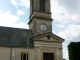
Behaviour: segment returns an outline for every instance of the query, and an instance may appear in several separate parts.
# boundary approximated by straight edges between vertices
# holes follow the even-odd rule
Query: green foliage
[[[69,59],[70,60],[80,60],[80,42],[71,42],[68,46]]]

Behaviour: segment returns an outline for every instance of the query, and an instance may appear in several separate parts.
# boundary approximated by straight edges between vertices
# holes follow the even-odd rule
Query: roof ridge
[[[22,28],[12,27],[4,26],[0,26],[0,28],[4,28],[15,29],[21,29],[28,30],[32,30],[30,29]]]

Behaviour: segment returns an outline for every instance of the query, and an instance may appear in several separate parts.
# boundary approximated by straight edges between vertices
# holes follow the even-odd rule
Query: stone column
[[[56,60],[59,60],[59,48],[56,48]]]
[[[34,9],[35,11],[39,11],[39,0],[34,0]]]
[[[60,51],[59,58],[61,60],[63,60],[63,55],[62,48],[59,48],[59,53]]]
[[[35,47],[34,50],[34,60],[39,60],[39,56],[38,47]]]
[[[40,46],[38,51],[39,53],[39,60],[42,60],[43,56],[43,53],[41,52],[41,48]]]
[[[50,13],[50,0],[44,0],[46,1],[45,8],[46,12],[49,13]]]

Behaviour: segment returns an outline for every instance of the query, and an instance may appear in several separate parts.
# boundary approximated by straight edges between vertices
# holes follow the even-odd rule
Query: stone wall
[[[34,58],[34,49],[24,48],[17,48],[5,47],[0,47],[0,60],[21,60],[21,53],[24,53],[22,52],[27,53],[28,53],[28,60],[33,60]]]
[[[11,49],[8,47],[0,47],[0,60],[10,60],[11,59],[10,56],[11,55],[10,52]]]

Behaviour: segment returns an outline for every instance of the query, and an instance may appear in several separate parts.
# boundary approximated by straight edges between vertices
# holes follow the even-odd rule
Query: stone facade
[[[11,56],[10,58],[10,48],[8,47],[0,47],[0,60],[10,60]]]
[[[32,10],[32,6],[34,9],[33,10],[36,12],[40,12],[40,8],[38,7],[40,7],[39,2],[41,1],[37,0],[33,0],[34,7],[32,4],[32,0],[30,0],[30,17],[33,13]],[[50,4],[50,0],[45,0],[45,12],[49,14],[51,13]]]
[[[62,42],[65,40],[53,34],[49,33],[46,34],[44,34],[40,36],[36,37],[32,39],[34,44],[34,60],[38,59],[39,60],[43,60],[43,53],[54,53],[54,60],[63,60],[63,55],[62,51],[63,47],[62,49]],[[47,36],[50,36],[50,39],[47,39]]]
[[[8,47],[0,47],[0,60],[21,60],[21,53],[27,53],[28,55],[28,60],[34,60],[34,49],[28,48],[21,47],[23,48],[15,47],[14,48]]]
[[[52,20],[51,15],[50,4],[50,0],[45,0],[45,11],[43,12],[44,11],[40,11],[40,0],[31,0],[30,3],[30,19],[29,17],[30,20],[28,24],[29,24],[29,29],[31,29],[35,35],[44,34],[42,33],[52,32],[52,22],[53,18]],[[45,32],[41,32],[39,29],[39,27],[41,23],[43,23],[47,25],[47,30]],[[37,24],[34,23],[35,21],[36,23]],[[33,12],[32,10],[33,7]],[[35,31],[35,29],[36,29],[36,30]]]
[[[6,31],[7,32],[7,35],[10,35],[9,33],[9,31],[12,32],[10,37],[8,38],[9,37],[3,36],[3,37],[0,37],[2,39],[2,41],[0,41],[0,42],[2,42],[2,43],[0,43],[1,46],[0,46],[0,60],[44,60],[43,58],[44,58],[43,53],[53,53],[55,55],[52,57],[53,58],[53,60],[63,60],[63,51],[62,50],[63,48],[62,48],[62,44],[64,42],[64,39],[61,38],[62,38],[52,33],[52,18],[51,19],[50,0],[45,0],[45,12],[40,11],[40,5],[39,5],[41,3],[39,2],[40,0],[30,0],[30,18],[29,18],[30,19],[28,24],[29,24],[29,28],[31,30],[19,29],[17,28],[17,29],[14,29],[14,28],[4,28],[4,31],[3,30],[0,30],[1,33],[3,31],[3,33],[5,33],[6,34],[4,31]],[[41,31],[40,28],[39,28],[41,24],[45,24],[46,25],[46,30],[45,31]],[[44,29],[44,26],[42,27]],[[12,35],[12,33],[15,33]],[[7,39],[4,39],[4,37]],[[10,38],[11,40],[8,40]],[[9,43],[12,43],[12,44],[9,44]],[[25,33],[23,34],[23,32]],[[11,39],[12,37],[13,39]],[[22,55],[24,55],[24,57]],[[33,8],[33,11],[32,11]],[[22,59],[25,58],[25,59]],[[32,2],[33,1],[33,3]],[[32,32],[34,32],[32,33]],[[18,33],[16,34],[16,33]],[[34,34],[32,35],[32,34]],[[14,38],[14,37],[16,37]],[[7,40],[5,41],[5,40]],[[7,43],[6,42],[7,41]],[[2,27],[1,27],[2,28]],[[4,40],[4,41],[3,40]],[[14,41],[15,41],[15,42]],[[6,43],[6,44],[5,44]],[[2,45],[1,44],[2,44]],[[54,58],[53,57],[54,57]]]
[[[38,36],[33,37],[31,40],[32,42],[33,40],[34,48],[22,47],[9,47],[5,46],[7,47],[3,46],[0,46],[0,60],[6,60],[4,59],[9,60],[21,60],[21,54],[23,53],[27,53],[28,55],[28,60],[43,60],[43,53],[54,53],[54,60],[63,60],[63,53],[62,48],[63,50],[62,46],[62,42],[65,40],[61,38],[54,34],[50,33],[46,33]],[[47,36],[50,36],[50,39],[47,38]]]

